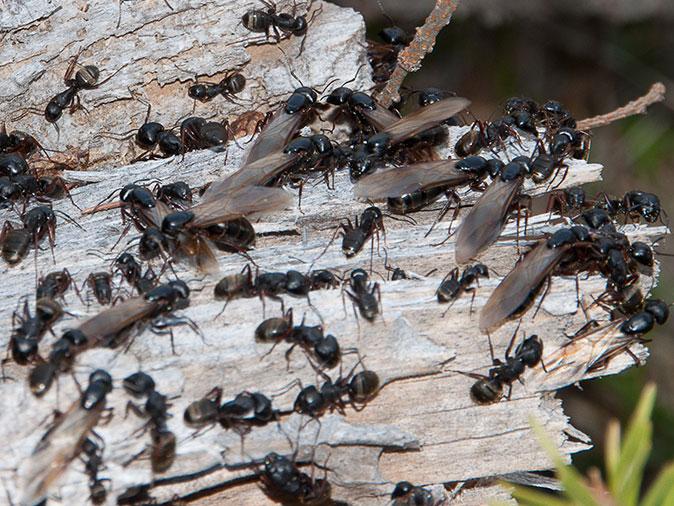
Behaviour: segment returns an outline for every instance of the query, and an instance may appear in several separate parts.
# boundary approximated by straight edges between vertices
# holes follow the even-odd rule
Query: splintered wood
[[[358,348],[365,366],[380,375],[382,390],[363,410],[327,414],[318,421],[294,414],[253,430],[243,438],[218,426],[197,433],[182,422],[185,407],[219,385],[226,400],[243,391],[262,391],[281,409],[291,409],[300,386],[322,382],[299,349],[285,362],[286,343],[272,347],[253,340],[254,330],[264,318],[281,314],[277,301],[254,298],[231,301],[221,316],[222,302],[212,298],[217,276],[203,277],[185,265],[175,265],[176,274],[192,287],[189,309],[179,312],[198,323],[203,337],[181,326],[174,330],[175,354],[168,337],[145,332],[135,337],[128,349],[92,349],[77,358],[73,375],[83,386],[94,367],[107,369],[115,382],[106,404],[113,409],[109,422],[94,429],[105,443],[100,477],[109,478],[109,502],[132,487],[151,486],[147,493],[160,505],[183,497],[199,504],[268,504],[254,477],[256,468],[229,469],[274,451],[318,464],[314,476],[327,475],[335,498],[356,505],[386,504],[395,483],[402,480],[430,486],[438,499],[445,497],[453,504],[482,504],[493,499],[509,500],[508,493],[494,483],[500,476],[546,484],[546,480],[527,473],[552,467],[529,427],[530,416],[537,418],[567,457],[592,445],[565,415],[554,391],[590,377],[617,373],[635,364],[625,352],[614,357],[603,368],[587,370],[624,342],[614,325],[571,343],[568,337],[586,322],[586,316],[606,322],[608,315],[593,302],[605,289],[605,279],[595,276],[575,278],[555,277],[538,313],[533,307],[522,319],[519,331],[542,337],[547,373],[539,366],[527,371],[509,399],[487,406],[475,405],[467,395],[473,380],[461,372],[486,372],[491,364],[487,336],[479,332],[477,315],[501,278],[512,268],[526,244],[564,222],[546,214],[529,218],[525,238],[512,221],[499,241],[478,259],[489,266],[491,277],[481,282],[473,300],[467,293],[449,309],[435,300],[435,291],[443,276],[455,266],[453,237],[446,241],[451,212],[428,233],[437,211],[413,214],[413,220],[385,217],[386,233],[353,259],[346,260],[334,233],[341,219],[353,218],[370,204],[356,200],[347,173],[339,172],[331,190],[320,179],[304,187],[301,204],[254,223],[259,236],[250,256],[262,271],[327,268],[346,276],[354,267],[371,268],[381,288],[382,314],[372,323],[357,317],[342,289],[312,291],[309,299],[284,297],[285,307],[337,337],[342,348]],[[186,97],[187,79],[239,69],[250,81],[239,105],[220,100],[197,105],[196,114],[232,117],[259,106],[264,113],[299,85],[290,75],[291,68],[307,86],[321,87],[334,78],[345,83],[365,62],[364,22],[354,11],[315,1],[310,10],[319,12],[310,26],[302,55],[298,57],[301,37],[280,42],[283,53],[259,36],[251,37],[240,25],[241,14],[261,5],[254,1],[172,2],[173,11],[158,0],[121,3],[121,28],[115,29],[118,14],[116,2],[72,2],[56,9],[37,1],[15,4],[0,14],[0,26],[8,31],[0,57],[0,78],[6,83],[0,117],[10,118],[22,107],[42,105],[63,87],[62,76],[70,58],[81,50],[80,62],[100,64],[103,75],[120,72],[100,89],[81,93],[88,112],[66,113],[59,123],[60,135],[40,117],[28,116],[10,127],[33,132],[47,148],[88,151],[97,170],[65,170],[64,178],[81,183],[68,198],[54,203],[54,208],[77,220],[82,229],[59,217],[53,258],[47,246],[11,270],[3,262],[0,307],[6,330],[0,341],[6,347],[19,296],[33,297],[36,277],[66,267],[80,285],[92,271],[105,270],[127,245],[128,237],[115,246],[124,228],[117,210],[82,216],[80,210],[94,206],[123,185],[137,180],[184,181],[197,187],[238,169],[246,150],[247,136],[227,146],[226,152],[194,151],[183,156],[124,165],[134,158],[128,143],[93,134],[127,131],[143,123],[147,107],[131,97],[138,94],[153,104],[151,117],[170,125],[192,112],[193,102]],[[4,369],[10,379],[0,385],[0,439],[5,443],[0,458],[0,479],[8,494],[0,494],[0,502],[18,499],[25,470],[21,468],[47,429],[53,410],[66,410],[79,395],[73,376],[63,374],[48,394],[38,400],[29,392],[26,369],[9,362]],[[121,388],[121,379],[140,369],[152,375],[160,392],[172,398],[168,426],[178,439],[176,463],[165,473],[153,475],[147,458],[132,459],[150,443],[143,418],[125,414],[128,397]],[[545,185],[525,185],[525,193],[532,195],[600,180],[602,166],[569,159],[567,170]],[[53,490],[49,504],[86,504],[90,494],[83,464],[75,460]],[[88,293],[83,304],[71,291],[66,296],[67,315],[40,344],[45,354],[60,333],[102,309]],[[502,357],[518,322],[510,322],[491,336],[497,357]],[[653,240],[668,232],[664,227],[624,226],[630,239]],[[239,272],[248,261],[240,256],[221,254],[218,259],[222,274]],[[531,154],[535,143],[524,138],[497,155]],[[386,265],[403,268],[411,279],[390,282]],[[363,67],[350,87],[366,90],[372,83]],[[354,354],[344,356],[343,375],[359,360]],[[469,127],[452,127],[449,146]],[[655,277],[641,279],[645,293],[656,284]],[[643,361],[647,349],[635,344],[631,351]],[[465,189],[462,202],[472,203],[478,195]],[[2,211],[3,220],[18,221],[14,212]],[[328,372],[334,380],[340,368]],[[280,12],[293,7],[283,2]]]

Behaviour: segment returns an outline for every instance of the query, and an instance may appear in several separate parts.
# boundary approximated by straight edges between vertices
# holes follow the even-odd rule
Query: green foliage
[[[582,476],[574,467],[566,464],[557,449],[557,445],[546,435],[541,425],[535,420],[530,421],[542,445],[555,465],[557,477],[563,486],[563,493],[557,496],[527,487],[506,485],[512,489],[513,497],[525,506],[604,506],[608,505],[625,506],[651,506],[674,505],[674,463],[667,464],[650,488],[640,500],[641,486],[645,466],[652,449],[653,423],[651,419],[656,397],[656,387],[651,384],[646,386],[630,420],[625,434],[621,438],[621,428],[616,420],[608,425],[605,447],[605,482],[596,471],[587,478]]]

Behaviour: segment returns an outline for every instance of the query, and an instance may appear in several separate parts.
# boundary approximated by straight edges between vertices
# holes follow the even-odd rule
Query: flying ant
[[[494,367],[490,369],[487,375],[468,373],[461,373],[478,380],[470,389],[470,395],[473,401],[478,404],[490,404],[498,401],[503,395],[503,387],[508,386],[509,390],[506,398],[510,398],[512,384],[515,380],[519,380],[527,367],[532,368],[542,362],[543,342],[537,335],[532,335],[522,341],[515,350],[514,355],[510,355],[519,327],[519,325],[511,339],[505,354],[505,361],[494,358],[493,349],[490,342],[490,351]]]
[[[531,173],[531,159],[523,156],[515,158],[501,169],[500,174],[494,178],[487,188],[470,210],[467,216],[463,219],[458,231],[455,252],[455,257],[457,264],[466,264],[496,241],[504,228],[511,210],[515,206],[519,209],[520,205],[518,202],[525,177]],[[520,214],[518,211],[517,216],[519,221]]]
[[[394,214],[405,214],[419,210],[431,204],[444,195],[448,200],[447,205],[437,218],[436,222],[442,217],[451,204],[459,200],[453,188],[468,184],[474,188],[478,188],[486,176],[494,171],[494,164],[482,157],[467,157],[461,161],[439,160],[406,165],[378,171],[363,177],[355,185],[354,192],[357,197],[378,200],[387,199],[387,207]]]
[[[471,314],[476,291],[476,287],[470,286],[477,282],[479,287],[479,277],[489,278],[489,272],[487,266],[483,264],[476,264],[465,269],[459,277],[459,269],[455,268],[443,278],[436,292],[437,301],[441,303],[455,302],[462,293],[467,292],[472,292],[470,310]]]
[[[222,95],[228,101],[233,102],[232,95],[239,94],[244,88],[246,83],[246,79],[241,73],[230,73],[223,78],[219,83],[198,83],[189,87],[188,92],[189,97],[202,102],[208,102],[218,95]]]
[[[353,302],[354,306],[354,314],[357,306],[362,317],[371,322],[373,322],[376,317],[380,312],[381,302],[381,295],[380,288],[378,283],[369,283],[369,278],[367,272],[362,269],[354,269],[351,273],[349,279],[349,288],[345,292]]]
[[[195,329],[195,324],[186,318],[169,320],[155,321],[158,317],[186,307],[189,303],[189,287],[183,281],[177,280],[156,287],[142,296],[130,298],[104,310],[83,322],[76,328],[68,330],[54,344],[46,361],[36,366],[29,375],[29,385],[33,393],[39,397],[47,392],[57,374],[70,368],[76,356],[83,351],[98,346],[116,347],[126,341],[133,330],[146,323],[161,326],[156,332],[163,333],[166,326],[186,323]]]
[[[548,238],[541,241],[528,253],[524,257],[500,283],[490,296],[487,302],[481,311],[479,327],[482,332],[489,332],[501,326],[505,321],[523,314],[529,307],[552,271],[562,262],[569,251],[579,247],[587,247],[591,245],[590,232],[583,226],[574,226],[569,228],[563,228],[557,231]]]
[[[378,133],[371,136],[355,152],[349,163],[351,179],[356,180],[373,170],[387,156],[393,156],[395,148],[406,141],[413,142],[420,140],[420,135],[436,127],[444,120],[456,114],[468,106],[470,102],[464,98],[456,97],[450,97],[415,111],[389,125]]]
[[[360,132],[372,134],[388,127],[399,120],[399,116],[377,103],[371,96],[365,93],[353,90],[345,86],[341,86],[332,90],[325,100],[326,102],[339,108],[339,112],[347,112]]]
[[[23,484],[22,504],[36,504],[45,499],[52,487],[63,474],[71,463],[84,449],[84,444],[90,431],[96,426],[106,407],[106,395],[112,391],[112,378],[105,370],[97,369],[89,377],[89,384],[79,399],[74,402],[67,411],[57,418],[54,424],[43,436],[26,463]]]
[[[303,50],[308,26],[318,14],[322,11],[322,7],[318,9],[314,12],[308,21],[304,15],[299,16],[295,16],[296,6],[293,6],[293,10],[292,14],[284,13],[276,14],[276,5],[270,0],[260,0],[266,8],[266,10],[253,9],[247,12],[242,16],[242,23],[245,28],[252,32],[259,33],[265,33],[267,41],[269,41],[271,30],[277,42],[281,41],[281,32],[285,35],[304,36],[300,48],[299,55]]]
[[[161,223],[161,233],[171,242],[177,246],[175,252],[194,261],[199,269],[209,272],[217,271],[217,262],[211,249],[205,241],[210,239],[219,249],[244,251],[249,243],[241,244],[241,237],[245,237],[249,241],[251,237],[252,226],[242,220],[246,214],[270,212],[285,207],[289,200],[289,195],[283,190],[258,186],[235,186],[235,189],[228,188],[227,180],[220,180],[213,183],[204,194],[200,203],[184,211],[174,212],[164,217]]]
[[[58,133],[58,127],[55,123],[61,118],[64,109],[69,108],[71,114],[80,109],[84,109],[80,102],[79,95],[79,91],[96,89],[111,79],[119,70],[115,72],[106,79],[99,81],[100,71],[95,65],[87,65],[74,72],[80,55],[79,52],[72,60],[64,76],[64,83],[67,88],[66,90],[54,96],[47,105],[43,113],[46,120],[50,123],[54,124]],[[14,119],[18,120],[30,112],[41,114],[42,112],[32,108],[28,108],[25,113]]]

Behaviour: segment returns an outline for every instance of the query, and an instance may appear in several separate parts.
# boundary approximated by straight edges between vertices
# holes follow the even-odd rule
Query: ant
[[[318,369],[319,374],[325,379],[319,390],[316,386],[312,385],[303,388],[298,379],[301,390],[294,402],[293,409],[298,413],[317,419],[327,411],[337,410],[340,414],[345,415],[344,409],[348,403],[357,411],[362,410],[368,402],[376,396],[380,387],[380,378],[375,372],[365,369],[358,373],[354,374],[357,367],[362,364],[362,359],[359,360],[345,377],[340,373],[339,377],[334,381],[326,374]]]
[[[12,319],[14,324],[17,319],[19,324],[12,331],[9,342],[8,351],[15,363],[23,365],[39,359],[38,350],[38,345],[44,335],[64,313],[60,305],[52,299],[42,298],[35,303],[35,316],[31,316],[27,300],[25,300],[23,309],[20,315],[15,311]],[[5,358],[2,362],[3,364],[9,359]]]
[[[542,361],[543,347],[543,341],[536,335],[532,335],[521,342],[517,347],[513,356],[510,355],[519,328],[519,324],[511,339],[505,354],[505,362],[495,358],[492,345],[489,338],[490,352],[494,367],[489,369],[488,376],[470,373],[461,373],[478,380],[470,388],[470,396],[476,404],[490,404],[498,401],[503,395],[503,387],[507,385],[509,389],[507,396],[508,400],[511,394],[512,384],[515,380],[519,380],[526,367],[534,368],[539,363],[546,369]]]
[[[100,71],[95,65],[87,65],[83,67],[75,72],[75,68],[81,52],[80,51],[72,60],[64,76],[63,82],[68,89],[54,96],[48,103],[44,111],[44,117],[50,123],[54,124],[57,131],[59,131],[56,122],[61,118],[64,109],[69,108],[71,114],[80,109],[84,109],[80,102],[79,95],[79,91],[96,89],[111,79],[119,70],[103,81],[99,81]],[[29,107],[25,113],[16,118],[18,120],[24,116],[29,112],[40,112]],[[73,79],[73,72],[76,73]]]
[[[93,504],[103,504],[107,496],[107,491],[103,483],[112,481],[108,478],[98,479],[99,470],[103,463],[102,455],[103,449],[95,441],[90,438],[86,438],[82,445],[82,452],[85,463],[85,472],[89,477],[90,498]]]
[[[151,465],[154,473],[162,473],[169,469],[175,460],[176,440],[175,434],[168,429],[166,421],[170,417],[168,409],[170,405],[166,396],[156,391],[154,381],[147,373],[138,372],[122,380],[124,389],[134,397],[147,397],[145,404],[141,407],[130,401],[127,404],[127,414],[130,409],[139,417],[148,418],[144,431],[149,425],[151,438],[150,455]],[[136,459],[140,454],[131,459],[127,464]],[[141,454],[147,451],[143,450]]]
[[[470,313],[472,314],[476,288],[472,286],[474,282],[479,285],[479,277],[489,278],[489,272],[487,266],[483,264],[476,264],[466,268],[459,278],[459,269],[455,268],[443,278],[436,292],[437,301],[441,303],[452,302],[457,300],[461,293],[466,292],[471,292],[472,294],[470,309]]]
[[[244,89],[246,82],[245,77],[239,73],[230,73],[223,78],[219,83],[198,83],[189,87],[188,92],[189,97],[202,102],[208,102],[218,95],[222,95],[228,102],[234,102],[232,95],[238,94]]]
[[[72,283],[75,289],[77,289],[73,282],[73,278],[67,269],[65,267],[63,270],[51,272],[39,280],[36,292],[36,298],[37,300],[45,298],[50,299],[55,299],[63,296]]]
[[[366,271],[362,269],[355,269],[351,272],[348,283],[350,289],[344,290],[354,304],[354,313],[357,306],[362,317],[371,322],[373,322],[376,317],[381,311],[381,294],[378,282],[369,283],[369,277]]]
[[[110,304],[112,300],[112,275],[108,272],[103,271],[99,272],[90,273],[85,282],[92,291],[99,304],[104,305]]]
[[[246,29],[252,32],[259,33],[265,33],[267,42],[270,37],[270,30],[272,30],[275,39],[279,43],[282,37],[280,31],[285,35],[305,36],[300,46],[299,56],[303,50],[309,23],[322,11],[322,7],[315,11],[311,18],[307,21],[306,16],[295,16],[296,5],[294,5],[292,14],[284,13],[276,14],[276,6],[271,0],[260,0],[266,8],[266,10],[253,9],[247,12],[242,16],[242,23]]]
[[[285,354],[286,361],[289,367],[290,363],[289,358],[295,346],[301,346],[308,354],[316,359],[321,367],[332,368],[338,364],[342,354],[338,341],[333,335],[325,335],[322,326],[306,326],[303,319],[300,325],[293,326],[292,308],[280,318],[270,318],[262,322],[255,330],[255,340],[259,342],[273,342],[274,344],[270,353],[279,342],[284,341],[292,344]]]
[[[350,219],[340,225],[342,240],[342,249],[346,257],[350,258],[356,255],[363,247],[366,241],[375,234],[379,235],[379,231],[384,232],[383,215],[380,209],[375,206],[370,206],[364,210],[359,220],[356,216],[354,225]]]
[[[436,506],[437,504],[431,491],[420,486],[416,486],[409,482],[405,481],[397,483],[390,497],[392,502],[390,506]]]

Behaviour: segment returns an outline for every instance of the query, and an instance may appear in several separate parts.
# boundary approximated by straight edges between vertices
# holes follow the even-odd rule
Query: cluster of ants
[[[41,339],[66,312],[60,304],[71,285],[82,296],[67,270],[50,273],[39,280],[33,314],[27,299],[14,316],[8,354],[16,364],[33,366],[27,378],[33,395],[44,396],[60,374],[71,371],[80,354],[95,347],[125,347],[146,328],[173,337],[172,328],[184,324],[199,334],[196,322],[174,313],[189,306],[190,287],[179,279],[162,282],[161,275],[176,262],[185,262],[205,273],[218,272],[215,250],[247,256],[257,236],[250,217],[281,211],[292,202],[283,186],[300,187],[313,178],[328,181],[335,171],[348,170],[356,198],[386,202],[388,213],[401,216],[425,209],[444,197],[448,200],[435,222],[453,207],[455,218],[464,204],[457,190],[464,187],[480,193],[455,232],[456,267],[444,277],[436,293],[438,302],[452,304],[467,291],[474,296],[480,279],[490,277],[488,265],[470,263],[497,241],[510,218],[525,216],[529,197],[522,192],[526,182],[544,184],[569,171],[568,159],[586,157],[589,137],[560,103],[551,100],[541,105],[527,98],[508,99],[502,117],[490,122],[477,121],[454,145],[455,158],[442,159],[434,148],[447,144],[447,124],[457,124],[470,101],[432,88],[418,93],[418,108],[401,118],[395,107],[384,108],[370,95],[341,85],[320,100],[316,89],[301,86],[275,111],[256,121],[254,139],[239,170],[207,185],[198,192],[184,182],[148,185],[130,183],[117,191],[119,202],[101,202],[84,215],[119,208],[126,231],[137,229],[137,257],[125,250],[108,270],[91,273],[84,282],[103,309],[57,339],[46,354],[39,353]],[[644,242],[630,240],[617,228],[618,221],[655,223],[663,214],[657,195],[633,190],[618,198],[602,194],[590,200],[580,188],[549,191],[548,211],[562,214],[568,225],[538,240],[493,291],[480,313],[479,327],[486,335],[526,312],[555,276],[599,273],[606,278],[606,291],[594,302],[610,311],[610,327],[625,335],[624,343],[591,367],[602,367],[668,319],[668,304],[644,297],[639,288],[640,275],[653,275],[655,251]],[[248,265],[240,272],[228,274],[215,285],[214,298],[225,301],[253,296],[281,301],[282,316],[263,320],[251,338],[273,346],[287,342],[286,361],[297,346],[323,381],[320,385],[301,385],[291,410],[274,407],[272,398],[260,392],[241,392],[223,403],[223,387],[216,387],[185,409],[183,423],[199,430],[216,425],[241,435],[295,413],[318,420],[328,412],[363,409],[383,387],[378,374],[365,368],[356,348],[345,349],[320,325],[294,324],[292,309],[285,311],[282,295],[309,298],[312,291],[341,287],[363,319],[373,325],[381,313],[380,286],[365,269],[356,268],[342,278],[330,270],[263,272]],[[93,504],[106,501],[105,479],[97,475],[103,464],[103,443],[90,435],[103,416],[113,381],[107,371],[95,370],[80,398],[58,418],[31,455],[24,503],[37,504],[46,499],[54,482],[79,454],[84,458]],[[57,212],[45,203],[26,211],[30,198],[44,203],[69,196],[69,183],[32,170],[27,160],[43,148],[29,133],[0,131],[0,206],[23,209],[20,227],[7,222],[0,236],[3,260],[14,266],[46,238],[55,245]],[[133,162],[155,156],[172,156],[198,149],[225,150],[238,128],[194,116],[181,121],[178,132],[150,120],[150,107],[144,123],[133,134],[113,137],[132,138],[144,153]],[[266,494],[284,504],[334,504],[329,481],[306,474],[292,458],[273,453],[239,466],[253,468]],[[143,405],[128,404],[150,431],[149,455],[154,473],[166,472],[175,460],[177,441],[167,425],[170,405],[147,373],[139,372],[123,379],[123,389],[135,398],[146,398]],[[493,365],[486,374],[464,373],[476,379],[469,394],[478,405],[498,402],[527,369],[543,365],[543,340],[532,334],[515,347],[515,332],[502,361],[495,358],[490,344]],[[96,66],[88,65],[75,72],[74,60],[64,78],[66,89],[48,102],[44,118],[55,125],[66,109],[74,113],[79,107],[79,93],[104,84]],[[309,22],[304,16],[276,12],[275,5],[265,2],[266,9],[247,12],[241,21],[248,30],[276,39],[305,35]],[[384,231],[384,211],[372,204],[356,218],[339,224],[343,256],[350,260]],[[411,39],[397,28],[382,32],[383,43],[371,43],[368,53],[376,84],[385,82],[395,66],[396,53]],[[244,75],[232,71],[219,83],[199,83],[189,87],[188,96],[203,103],[221,96],[231,101],[247,84]],[[297,135],[324,110],[335,123],[347,123],[351,132],[348,140],[339,143],[324,134]],[[392,504],[437,505],[430,490],[400,481],[391,493]],[[504,160],[496,152],[510,142],[520,143],[523,138],[536,146],[530,155]],[[359,359],[347,374],[332,378],[325,371],[340,366],[346,354],[358,354]],[[143,502],[149,490],[140,486],[117,498],[120,503]],[[141,263],[156,259],[164,261],[159,273]],[[128,284],[128,291],[115,293],[115,277]],[[597,330],[590,324],[572,337],[578,339]],[[395,268],[391,280],[409,278],[403,270]]]

